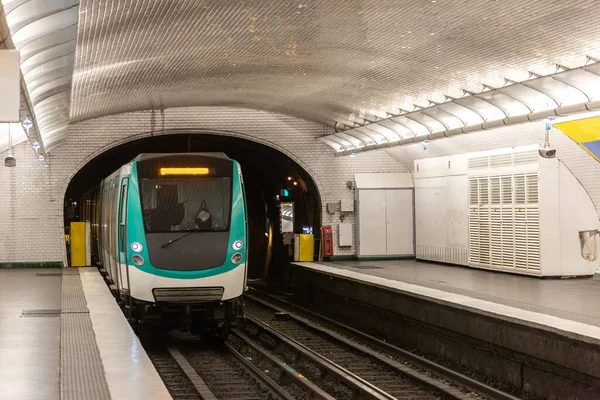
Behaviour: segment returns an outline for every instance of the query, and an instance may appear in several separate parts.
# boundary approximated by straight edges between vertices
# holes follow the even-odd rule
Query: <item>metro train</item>
[[[221,153],[187,153],[183,154],[141,154],[103,180],[88,203],[93,205],[86,218],[91,219],[93,244],[112,290],[130,320],[138,324],[158,324],[171,328],[200,332],[210,331],[223,338],[231,328],[244,316],[242,299],[247,279],[247,224],[245,191],[241,168],[238,162]]]

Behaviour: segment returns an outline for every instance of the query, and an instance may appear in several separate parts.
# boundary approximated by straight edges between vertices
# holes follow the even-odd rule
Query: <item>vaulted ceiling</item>
[[[593,63],[600,57],[600,26],[596,21],[600,6],[597,0],[564,1],[560,0],[237,0],[2,0],[15,45],[22,50],[22,70],[32,97],[39,127],[48,148],[64,139],[68,123],[128,111],[189,106],[232,106],[266,110],[287,114],[335,127],[351,137],[326,140],[336,151],[346,151],[392,141],[402,141],[406,134],[416,136],[405,124],[382,121],[475,94]],[[468,117],[448,109],[429,115],[429,122],[444,130],[454,128],[444,123]],[[487,109],[491,119],[510,117],[502,97],[495,106],[491,100],[477,103]],[[529,93],[541,110],[557,104],[535,90]],[[525,100],[514,94],[523,115],[534,111]],[[592,97],[569,85],[569,99],[577,94],[587,102]],[[422,115],[416,125],[426,134],[432,134]],[[366,134],[354,131],[375,123]],[[476,108],[463,104],[461,110]]]

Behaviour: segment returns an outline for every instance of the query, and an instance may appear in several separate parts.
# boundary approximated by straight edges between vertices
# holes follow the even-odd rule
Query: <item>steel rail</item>
[[[344,382],[354,393],[354,398],[363,398],[358,396],[359,393],[369,398],[379,400],[395,400],[394,397],[330,360],[319,354],[274,328],[263,322],[259,319],[247,313],[246,315],[247,321],[250,321],[264,331],[276,337],[282,343],[283,343],[303,357],[320,366],[321,369],[333,375]]]
[[[228,343],[224,343],[229,352],[234,355],[247,370],[258,380],[265,385],[268,390],[282,400],[294,400],[294,398],[289,394],[280,386],[247,359],[232,346]]]
[[[394,368],[402,367],[401,372],[408,374],[428,385],[433,385],[437,388],[456,398],[464,399],[471,398],[463,393],[459,396],[453,387],[419,372],[398,362],[384,355],[386,353],[405,360],[435,375],[439,376],[487,398],[497,400],[520,400],[519,398],[434,362],[403,349],[399,348],[351,327],[264,292],[258,290],[253,287],[244,296],[277,311],[289,314],[291,318],[341,343],[355,348],[387,363]],[[263,296],[280,303],[287,307],[305,314],[318,321],[322,321],[342,331],[348,332],[361,340],[377,349],[381,354],[346,338],[331,330],[316,324],[256,296]],[[447,392],[444,388],[452,389]]]
[[[274,365],[282,371],[295,382],[299,384],[314,395],[314,398],[325,400],[335,400],[335,399],[293,368],[280,360],[261,346],[257,344],[251,339],[237,329],[232,329],[231,333],[240,339],[243,346],[248,346],[263,357],[268,360]]]

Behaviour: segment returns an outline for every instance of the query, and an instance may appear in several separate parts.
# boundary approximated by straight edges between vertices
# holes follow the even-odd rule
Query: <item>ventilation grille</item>
[[[156,302],[179,303],[198,303],[216,301],[220,301],[222,298],[224,290],[222,287],[217,287],[213,288],[162,288],[153,290],[154,295]]]
[[[422,245],[416,245],[416,255],[418,259],[448,263],[463,265],[468,265],[468,253],[466,249],[447,247]]]
[[[539,163],[538,150],[527,150],[518,152],[475,157],[468,159],[468,170],[472,171],[475,170],[480,170],[526,165]]]
[[[469,265],[482,268],[511,271],[532,274],[540,274],[540,249],[538,173],[524,173],[469,178]]]

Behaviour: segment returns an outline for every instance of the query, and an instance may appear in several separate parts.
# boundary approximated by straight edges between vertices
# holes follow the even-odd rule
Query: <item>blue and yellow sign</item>
[[[598,161],[600,161],[600,117],[592,117],[594,118],[589,118],[554,124],[554,127],[560,130],[576,142]]]

